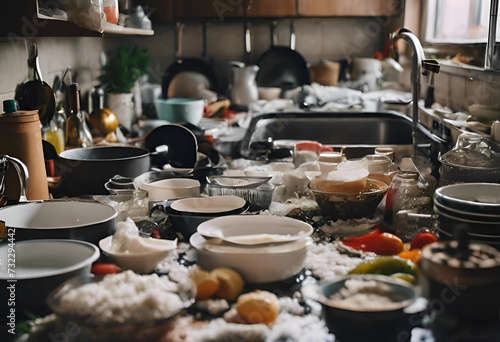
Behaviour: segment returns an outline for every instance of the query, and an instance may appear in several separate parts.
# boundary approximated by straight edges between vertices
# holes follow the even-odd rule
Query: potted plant
[[[140,47],[128,45],[121,45],[115,53],[109,57],[107,62],[103,67],[103,72],[100,78],[104,88],[107,92],[107,107],[111,109],[118,118],[120,124],[130,130],[134,115],[133,110],[132,93],[135,83],[139,78],[147,73],[150,62],[150,53],[148,49]]]

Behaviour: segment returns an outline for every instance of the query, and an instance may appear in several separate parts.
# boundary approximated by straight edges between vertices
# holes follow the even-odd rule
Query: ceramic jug
[[[232,104],[239,106],[248,107],[250,103],[258,99],[258,89],[256,81],[256,77],[259,67],[255,65],[243,66],[236,64],[232,64],[233,76],[233,80],[232,87],[230,93],[230,97]]]

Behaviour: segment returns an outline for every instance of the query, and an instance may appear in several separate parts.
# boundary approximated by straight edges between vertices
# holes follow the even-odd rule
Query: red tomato
[[[419,249],[421,249],[426,245],[437,241],[437,237],[433,234],[428,232],[424,232],[418,234],[414,237],[410,243],[410,250]]]
[[[159,228],[155,227],[152,232],[151,237],[157,239],[161,239],[161,236]]]
[[[104,275],[118,273],[122,271],[120,267],[115,264],[111,263],[96,263],[91,266],[91,273],[95,274],[96,275]]]

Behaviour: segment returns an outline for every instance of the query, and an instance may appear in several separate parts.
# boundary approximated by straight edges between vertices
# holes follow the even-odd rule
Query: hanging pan
[[[15,99],[18,101],[20,109],[25,110],[38,110],[41,124],[44,125],[48,123],[52,118],[55,112],[55,96],[51,87],[45,82],[43,80],[39,65],[38,55],[38,51],[36,43],[32,43],[32,53],[33,57],[28,64],[34,68],[34,75],[33,80],[27,82],[20,86],[16,90]]]
[[[275,36],[277,24],[274,21],[271,25],[271,47],[261,55],[257,63],[259,67],[259,71],[256,78],[257,83],[259,87],[278,87],[284,90],[289,90],[307,84],[311,84],[311,79],[307,64],[302,55],[295,50],[295,29],[294,22],[291,20],[290,31],[290,47],[280,46],[275,46]]]

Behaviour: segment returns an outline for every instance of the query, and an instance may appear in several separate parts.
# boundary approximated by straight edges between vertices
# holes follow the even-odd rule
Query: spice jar
[[[410,171],[401,171],[397,171],[387,192],[386,203],[384,218],[384,227],[398,236],[404,241],[410,241],[422,228],[419,220],[409,220],[407,215],[416,214],[422,214],[426,209],[430,207],[431,199],[426,193],[426,186],[419,182],[419,176],[418,172]]]

